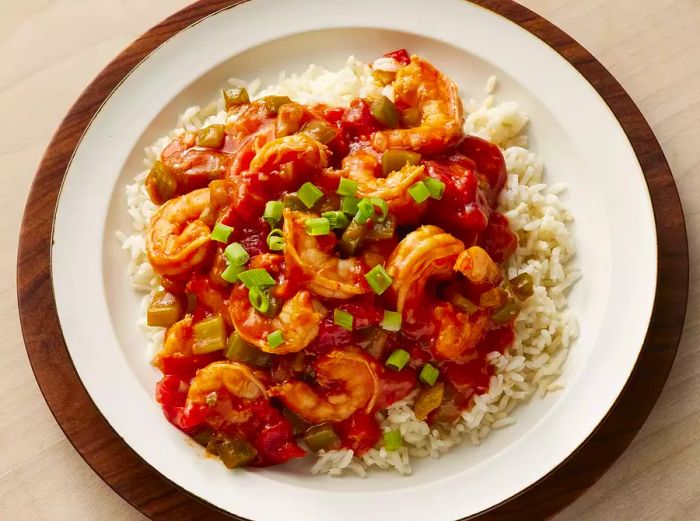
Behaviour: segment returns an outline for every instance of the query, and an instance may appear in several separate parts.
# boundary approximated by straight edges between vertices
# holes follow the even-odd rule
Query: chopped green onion
[[[361,224],[367,223],[374,215],[374,206],[370,199],[361,199],[358,204],[358,210],[354,218],[355,221]]]
[[[429,177],[423,180],[423,182],[428,190],[431,198],[439,200],[443,197],[445,189],[445,185],[442,181]]]
[[[234,283],[238,280],[238,276],[243,270],[244,272],[244,267],[233,264],[229,264],[225,270],[221,274],[221,278],[226,281],[230,283]]]
[[[267,242],[268,248],[272,251],[283,251],[285,244],[283,236],[283,233],[281,229],[274,229],[267,235]]]
[[[270,226],[273,227],[278,223],[282,216],[284,205],[281,201],[267,201],[264,212],[263,217]]]
[[[329,233],[331,228],[330,221],[324,217],[318,218],[310,218],[305,221],[305,229],[307,234],[313,236],[325,235]]]
[[[409,362],[410,356],[408,352],[402,349],[397,349],[393,351],[384,364],[391,369],[399,371]]]
[[[388,204],[382,199],[378,197],[371,197],[370,200],[373,205],[379,208],[382,214],[382,220],[386,219],[386,218],[388,214]]]
[[[392,278],[385,270],[383,266],[377,265],[368,272],[365,276],[365,278],[370,286],[376,294],[381,295],[392,285]]]
[[[271,348],[275,348],[283,344],[285,341],[283,334],[281,330],[277,330],[267,335],[267,341]]]
[[[270,300],[268,295],[266,291],[262,290],[258,287],[252,287],[249,291],[249,300],[251,304],[255,309],[261,313],[265,313],[269,310],[270,304]]]
[[[297,193],[298,197],[304,204],[307,208],[311,209],[318,200],[323,197],[323,192],[316,186],[312,183],[306,181],[299,189]]]
[[[384,446],[387,451],[394,451],[400,449],[403,445],[403,441],[402,436],[399,430],[395,430],[389,431],[383,433]]]
[[[422,368],[419,375],[419,379],[426,384],[431,386],[435,384],[440,373],[439,370],[430,364],[425,364]]]
[[[265,269],[260,268],[256,269],[252,269],[238,273],[238,279],[249,289],[256,287],[269,287],[274,285],[275,281]]]
[[[408,193],[409,193],[416,203],[422,203],[426,201],[430,196],[430,192],[423,181],[419,181],[408,189]]]
[[[211,233],[211,239],[218,242],[225,243],[227,242],[229,237],[233,230],[233,228],[229,226],[225,225],[221,223],[216,223]]]
[[[383,319],[380,325],[384,329],[388,331],[398,332],[401,328],[402,320],[402,316],[400,312],[394,311],[385,310]]]
[[[353,323],[354,319],[353,315],[349,313],[339,309],[335,309],[333,319],[334,317],[334,324],[335,324],[349,331],[353,331]]]
[[[235,242],[226,247],[224,254],[229,263],[233,265],[242,266],[246,264],[249,259],[249,255],[243,246],[239,243]]]
[[[347,178],[341,177],[340,179],[338,188],[336,192],[338,195],[345,196],[355,196],[358,189],[358,185],[356,181],[351,180]]]
[[[358,209],[359,199],[353,196],[343,196],[341,200],[340,209],[343,212],[347,214],[354,215],[357,213]]]
[[[329,221],[331,229],[343,229],[347,227],[349,223],[347,216],[341,211],[328,211],[321,214],[323,218],[325,218]]]

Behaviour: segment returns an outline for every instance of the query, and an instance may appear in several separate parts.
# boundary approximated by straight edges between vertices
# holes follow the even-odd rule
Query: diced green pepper
[[[326,122],[321,120],[312,120],[303,125],[301,132],[308,135],[323,144],[326,144],[332,141],[339,133],[338,129]]]
[[[421,159],[421,154],[407,150],[389,149],[384,152],[381,159],[383,174],[386,176],[392,172],[401,170],[406,164],[417,165]]]
[[[191,435],[192,439],[200,445],[204,447],[207,447],[212,437],[213,433],[212,429],[206,429],[202,431],[195,434]]]
[[[216,451],[223,463],[227,468],[232,469],[246,465],[252,461],[256,457],[257,453],[256,449],[246,440],[242,438],[219,434],[216,441]]]
[[[147,312],[147,323],[149,326],[162,327],[169,327],[183,317],[185,311],[184,304],[180,298],[166,291],[160,291],[155,294]]]
[[[288,96],[282,96],[272,95],[261,98],[266,107],[269,111],[276,114],[281,106],[288,103],[291,103],[292,101]]]
[[[212,148],[219,148],[224,145],[225,131],[224,125],[220,124],[214,124],[202,129],[197,132],[196,140],[195,142],[197,146]]]
[[[161,205],[174,196],[177,191],[177,181],[168,168],[160,161],[156,161],[152,167],[146,179],[145,184],[146,189],[153,203],[157,205]]]
[[[383,354],[385,345],[389,334],[379,326],[371,326],[370,327],[359,330],[358,333],[360,337],[358,343],[365,351],[376,359],[381,358]]]
[[[534,294],[533,281],[532,276],[528,273],[521,273],[509,281],[511,289],[516,296],[521,300],[525,300],[526,299]]]
[[[499,324],[504,324],[513,321],[518,315],[521,309],[521,305],[518,301],[514,299],[510,299],[507,303],[496,311],[491,317],[494,323]]]
[[[217,314],[199,321],[193,325],[193,340],[192,351],[196,354],[204,354],[224,349],[226,340],[225,325],[223,318],[220,314]]]
[[[272,356],[262,351],[261,351],[253,345],[243,340],[237,332],[233,332],[230,336],[227,343],[227,347],[225,353],[225,357],[231,361],[244,363],[258,367],[268,367]]]
[[[374,117],[379,123],[388,128],[397,128],[399,124],[399,113],[394,103],[385,96],[383,96],[371,104],[371,112]]]
[[[354,220],[353,219],[343,233],[340,240],[339,247],[342,254],[346,257],[352,256],[362,243],[367,235],[367,227],[365,224],[361,224]]]
[[[324,424],[316,425],[309,428],[304,435],[304,440],[306,444],[312,452],[317,452],[320,450],[332,450],[337,449],[341,446],[341,441],[331,425],[326,423]]]
[[[232,87],[223,91],[224,100],[226,109],[227,110],[235,106],[249,103],[250,99],[247,91],[245,88],[237,87]]]
[[[284,417],[289,421],[292,426],[293,435],[298,435],[304,433],[309,427],[309,423],[293,412],[289,409],[285,408],[283,412]]]

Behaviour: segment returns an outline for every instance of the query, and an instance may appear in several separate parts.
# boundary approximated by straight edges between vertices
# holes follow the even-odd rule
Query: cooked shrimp
[[[369,151],[360,148],[346,157],[342,163],[342,171],[347,172],[347,177],[357,182],[358,187],[357,194],[360,198],[377,197],[383,199],[388,205],[392,213],[399,213],[403,210],[414,208],[418,206],[408,192],[409,188],[425,176],[423,166],[407,164],[400,170],[389,173],[386,177],[377,177],[376,173],[379,169],[379,160],[377,156]]]
[[[210,210],[210,192],[208,188],[203,188],[170,200],[163,204],[153,216],[148,229],[146,241],[148,259],[156,272],[161,275],[175,275],[184,273],[198,267],[207,257],[211,250],[210,227],[213,223]]]
[[[497,286],[502,281],[502,275],[500,269],[485,250],[478,246],[472,246],[461,253],[455,263],[454,269],[460,272],[471,282],[475,284]]]
[[[250,303],[247,290],[242,284],[238,284],[232,291],[229,309],[231,320],[240,336],[249,343],[253,344],[263,351],[276,354],[281,354],[297,352],[305,348],[318,334],[320,321],[326,314],[325,308],[305,290],[300,291],[284,303],[278,315],[274,318],[270,318],[256,311]],[[267,338],[269,334],[277,330],[281,331],[284,339],[284,343],[274,348],[269,345]]]
[[[186,315],[185,317],[168,328],[165,334],[163,346],[153,359],[153,364],[163,371],[163,358],[178,356],[187,357],[192,355],[192,315]]]
[[[314,424],[329,421],[343,421],[360,409],[369,414],[374,407],[380,391],[380,384],[375,363],[370,357],[358,348],[346,347],[342,349],[336,349],[319,357],[313,364],[319,389],[315,389],[306,383],[296,380],[291,380],[270,389],[270,395],[279,397],[288,408],[306,420]]]
[[[439,330],[433,350],[436,355],[444,359],[457,360],[477,344],[484,332],[485,327],[488,321],[488,316],[483,313],[477,313],[470,315],[455,310],[451,304],[445,303],[435,307],[433,315],[439,326]]]
[[[376,132],[372,137],[372,145],[381,151],[391,148],[408,149],[431,154],[442,152],[455,143],[463,136],[463,107],[455,84],[428,62],[412,55],[410,64],[400,69],[393,84],[397,104],[419,109],[421,120],[420,125],[414,128],[391,130]]]
[[[464,248],[464,244],[459,240],[435,226],[429,225],[421,227],[407,235],[399,244],[392,254],[387,264],[386,270],[392,278],[392,286],[397,298],[397,310],[402,313],[406,307],[419,301],[424,292],[425,285],[430,278],[449,278],[453,273],[453,265]]]
[[[191,383],[187,397],[186,406],[210,404],[210,395],[220,390],[228,391],[234,397],[245,400],[255,400],[261,397],[267,397],[267,387],[264,382],[266,378],[264,373],[253,370],[244,364],[224,361],[212,363],[197,372]],[[249,409],[235,410],[229,407],[221,407],[221,412],[228,423],[241,423],[249,420],[253,412]]]
[[[295,176],[306,173],[319,171],[328,165],[328,150],[326,146],[306,134],[295,134],[273,140],[263,145],[253,159],[250,166],[252,170],[268,173],[279,170],[282,175]],[[287,164],[289,167],[284,168]]]
[[[306,287],[315,294],[326,298],[347,299],[357,295],[368,293],[370,289],[363,277],[367,270],[365,264],[356,258],[341,259],[331,251],[322,248],[317,237],[306,234],[304,223],[311,215],[284,209],[285,258],[288,266],[300,269],[304,275]]]

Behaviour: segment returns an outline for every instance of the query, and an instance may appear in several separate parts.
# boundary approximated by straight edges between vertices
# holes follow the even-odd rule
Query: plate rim
[[[47,149],[37,170],[27,202],[21,228],[17,267],[18,304],[23,336],[34,375],[48,405],[67,438],[90,466],[109,486],[141,512],[150,516],[138,502],[138,494],[125,483],[117,483],[98,462],[99,455],[91,453],[76,433],[66,417],[66,398],[49,381],[52,376],[45,366],[46,361],[58,363],[73,387],[77,382],[93,411],[80,411],[100,420],[108,428],[104,433],[121,442],[121,449],[167,485],[197,500],[203,509],[212,509],[230,518],[230,514],[175,485],[156,471],[120,439],[96,407],[74,368],[62,334],[54,302],[51,266],[52,229],[61,185],[71,159],[92,119],[104,102],[136,66],[175,34],[222,10],[232,8],[250,0],[203,0],[181,10],[154,27],[133,43],[105,68],[80,96],[60,125]],[[640,111],[611,74],[584,48],[548,21],[511,0],[467,0],[519,25],[556,51],[573,66],[600,95],[626,134],[644,174],[654,211],[657,240],[657,273],[654,305],[643,346],[622,392],[591,436],[551,472],[526,489],[486,512],[498,516],[498,510],[512,510],[513,498],[522,498],[543,485],[579,455],[583,448],[592,444],[632,386],[647,353],[659,340],[652,327],[661,315],[673,315],[669,323],[662,319],[662,325],[671,330],[661,332],[666,338],[663,363],[654,362],[656,384],[630,429],[626,439],[587,485],[592,484],[622,452],[647,417],[660,393],[674,359],[683,325],[688,291],[688,249],[682,210],[673,178],[660,146]],[[683,306],[663,306],[664,295],[678,292]],[[673,219],[669,219],[668,208],[664,209],[663,219],[656,218],[660,211],[656,199],[672,205]],[[548,513],[553,513],[577,497],[586,488],[580,488]],[[661,247],[665,239],[676,265],[673,270],[663,268],[668,261],[669,250]],[[41,328],[32,309],[43,309]],[[47,338],[58,344],[47,350],[45,344]],[[664,230],[668,236],[675,232],[675,245],[664,236]],[[42,221],[37,225],[35,210],[41,210]],[[534,503],[538,511],[542,511],[542,504]],[[651,185],[659,185],[656,193]],[[67,385],[62,391],[69,394]]]

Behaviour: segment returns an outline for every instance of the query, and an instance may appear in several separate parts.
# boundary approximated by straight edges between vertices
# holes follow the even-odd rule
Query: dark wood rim
[[[238,519],[192,496],[166,479],[148,465],[113,431],[85,391],[69,356],[57,316],[52,285],[50,258],[54,215],[63,178],[74,152],[93,117],[110,94],[129,73],[156,48],[183,29],[220,10],[233,7],[245,0],[201,0],[170,17],[144,34],[107,66],[87,88],[70,110],[54,136],[37,171],[26,205],[21,229],[17,265],[18,303],[24,341],[37,382],[56,420],[72,444],[94,471],[116,492],[142,513],[155,520],[221,520]],[[614,77],[585,49],[565,33],[538,15],[510,0],[468,0],[507,18],[532,33],[557,51],[589,81],[612,110],[629,138],[644,173],[652,200],[658,237],[658,267],[656,300],[645,342],[633,373],[619,398],[596,430],[577,451],[547,476],[517,496],[478,517],[485,520],[545,519],[570,503],[597,480],[626,448],[647,418],[662,389],[673,362],[683,327],[688,291],[688,248],[683,212],[673,178],[660,146],[641,113]]]

